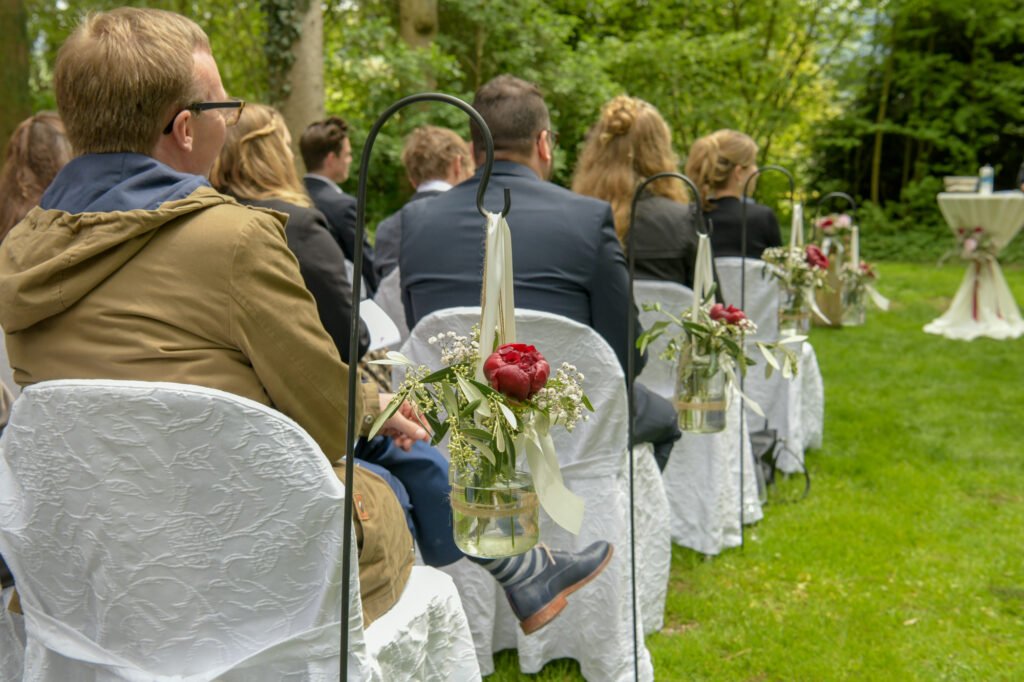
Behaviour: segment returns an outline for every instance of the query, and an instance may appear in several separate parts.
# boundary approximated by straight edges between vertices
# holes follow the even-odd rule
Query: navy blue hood
[[[106,154],[88,154],[74,159],[61,170],[41,198],[40,205],[43,209],[55,209],[74,214],[137,210],[154,210],[166,202],[185,198],[202,186],[210,187],[208,181],[202,176],[179,172],[149,156],[133,153],[110,153]]]

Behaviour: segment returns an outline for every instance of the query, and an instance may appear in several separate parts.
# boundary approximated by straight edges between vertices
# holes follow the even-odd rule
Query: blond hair
[[[472,163],[468,144],[460,136],[450,129],[427,125],[415,129],[405,140],[401,156],[401,161],[412,183],[418,185],[428,180],[446,178],[450,166],[456,158],[462,158],[465,165]]]
[[[38,204],[42,195],[59,171],[71,159],[71,149],[60,118],[55,112],[43,111],[21,122],[12,135],[7,147],[6,156],[0,175],[0,241],[4,238],[9,230],[22,219],[31,208]]]
[[[237,124],[228,129],[227,138],[210,174],[211,184],[220,191],[242,199],[278,199],[301,206],[311,207],[312,203],[299,178],[290,154],[286,136],[287,127],[280,113],[272,107],[261,104],[246,104]]]
[[[194,52],[210,50],[208,38],[199,26],[183,16],[163,10],[124,7],[107,12],[89,15],[65,42],[58,53],[54,73],[54,84],[58,108],[66,126],[68,138],[77,154],[115,152],[151,153],[173,112],[200,98],[195,73]]]
[[[666,123],[656,108],[641,99],[620,95],[605,104],[598,121],[589,133],[575,170],[572,186],[573,191],[605,200],[611,203],[617,235],[623,241],[628,231],[632,199],[637,184],[646,178],[661,172],[677,171],[678,158],[672,148],[671,133]],[[651,193],[683,203],[687,202],[687,194],[679,180],[667,178],[650,183],[647,188]]]
[[[733,171],[737,166],[748,167],[755,163],[758,150],[756,143],[746,134],[731,129],[722,129],[696,140],[691,147],[686,164],[686,173],[697,185],[704,199],[704,209],[709,210],[713,207],[707,199],[726,186]]]

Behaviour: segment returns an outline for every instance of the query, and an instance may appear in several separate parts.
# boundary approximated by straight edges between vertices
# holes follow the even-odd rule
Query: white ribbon
[[[698,245],[693,282],[693,290],[695,294],[693,299],[691,319],[697,322],[699,309],[710,292],[714,283],[710,240],[707,234],[698,233]]]
[[[501,214],[487,213],[483,283],[481,302],[480,352],[476,374],[478,382],[487,383],[483,373],[483,364],[496,345],[515,342],[516,337],[511,233],[507,222]],[[565,487],[553,442],[547,424],[537,424],[531,419],[525,423],[515,445],[519,452],[525,451],[540,504],[555,523],[575,535],[580,531],[584,509],[584,501]]]
[[[790,245],[794,247],[800,247],[804,245],[803,222],[803,208],[801,202],[796,202],[793,207],[791,234],[791,240]]]
[[[879,292],[877,290],[874,286],[867,284],[865,287],[866,292],[877,307],[883,311],[888,311],[890,306],[890,301]]]

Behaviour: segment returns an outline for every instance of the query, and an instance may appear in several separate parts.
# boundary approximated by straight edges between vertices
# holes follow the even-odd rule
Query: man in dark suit
[[[577,194],[548,182],[552,168],[555,137],[543,98],[537,86],[506,74],[493,79],[478,90],[473,104],[493,133],[496,160],[484,203],[493,211],[501,207],[504,188],[511,189],[511,211],[507,218],[511,228],[516,306],[559,314],[592,327],[608,342],[625,370],[628,353],[633,352],[638,373],[645,360],[627,342],[628,317],[638,313],[629,296],[628,268],[615,232],[610,204]],[[471,179],[428,201],[408,204],[401,211],[402,231],[400,262],[402,297],[410,330],[425,315],[442,308],[479,304],[483,263],[483,220],[476,209],[476,195],[482,174],[479,170]],[[668,402],[637,386],[635,442],[653,442],[660,464],[666,463],[672,444],[680,435],[674,410]],[[472,130],[476,164],[483,164],[484,139],[474,123]]]
[[[356,219],[356,198],[344,192],[338,185],[348,179],[352,159],[351,144],[347,135],[347,123],[338,117],[332,117],[310,124],[300,137],[300,150],[308,172],[302,180],[317,209],[325,215],[332,235],[341,247],[348,261],[354,262]],[[373,264],[374,255],[368,241],[364,241],[362,275],[370,296],[376,290],[377,282]]]
[[[448,129],[427,125],[415,129],[405,140],[401,160],[410,183],[415,190],[408,203],[435,196],[452,188],[472,175],[474,167],[469,146],[458,134]],[[376,232],[374,269],[378,282],[398,266],[401,232],[401,213],[397,211],[379,223]]]

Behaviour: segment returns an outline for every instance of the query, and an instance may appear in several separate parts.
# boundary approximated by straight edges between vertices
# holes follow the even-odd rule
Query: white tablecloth
[[[925,326],[923,331],[954,339],[969,340],[982,336],[999,339],[1015,338],[1024,335],[1024,321],[995,257],[980,256],[969,263],[963,280],[948,310],[940,317]],[[1024,224],[1024,192],[1007,192],[989,195],[966,193],[942,193],[938,195],[938,203],[943,216],[954,232],[961,228],[972,230],[979,226],[989,235],[997,253],[1010,242]]]

